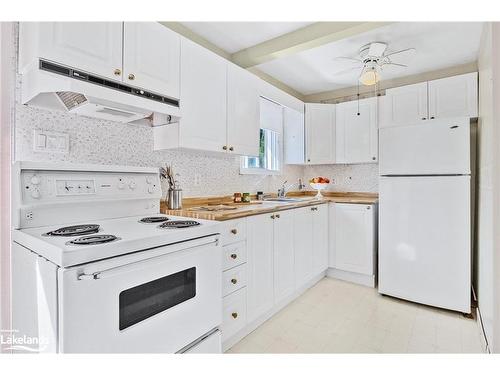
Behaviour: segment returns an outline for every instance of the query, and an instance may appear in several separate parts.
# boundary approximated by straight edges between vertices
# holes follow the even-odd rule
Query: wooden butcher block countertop
[[[329,203],[330,202],[360,204],[374,204],[378,202],[378,193],[334,192],[323,192],[323,198],[319,200],[314,198],[316,193],[312,191],[305,191],[301,192],[291,192],[287,194],[287,198],[299,198],[303,199],[302,201],[288,202],[257,201],[253,200],[249,203],[243,204],[234,204],[231,196],[183,198],[183,209],[179,210],[169,210],[165,201],[161,201],[161,212],[165,214],[170,215],[210,220],[225,221],[255,215],[297,208]],[[215,206],[223,209],[212,211]],[[255,200],[255,195],[251,198]]]

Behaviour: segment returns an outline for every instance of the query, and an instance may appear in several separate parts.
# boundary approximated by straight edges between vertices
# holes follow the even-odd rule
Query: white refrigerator
[[[469,118],[455,118],[442,120],[432,120],[404,126],[381,128],[379,132],[379,169],[380,173],[379,188],[379,264],[378,287],[380,293],[436,307],[470,313],[471,285],[471,127]]]

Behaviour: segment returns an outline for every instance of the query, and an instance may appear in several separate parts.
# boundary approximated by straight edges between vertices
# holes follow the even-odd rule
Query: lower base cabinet
[[[336,274],[334,276],[346,279],[357,283],[359,279],[362,284],[374,286],[376,270],[376,211],[377,205],[355,204],[347,204],[335,203],[330,206],[330,217],[329,224],[332,237],[330,243],[330,266]]]
[[[274,303],[278,304],[293,294],[295,290],[295,268],[294,245],[293,237],[290,232],[293,227],[294,210],[283,211],[275,215],[274,224],[273,242],[274,246],[273,252],[274,256],[273,260],[274,280]]]
[[[273,257],[273,226],[274,222],[272,216],[275,214],[265,214],[263,215],[252,216],[247,218],[247,317],[249,322],[257,318],[273,307],[274,301]]]
[[[227,296],[223,300],[223,313],[222,340],[224,341],[232,336],[239,331],[244,328],[247,322],[247,294],[246,292],[247,288],[245,287]]]

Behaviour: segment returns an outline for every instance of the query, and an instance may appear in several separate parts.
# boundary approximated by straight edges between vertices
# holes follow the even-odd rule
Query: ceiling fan
[[[411,56],[416,52],[415,48],[409,48],[393,52],[386,53],[388,45],[382,42],[373,42],[361,47],[358,52],[359,58],[347,57],[337,57],[337,59],[346,60],[356,63],[357,66],[334,73],[337,74],[342,74],[356,70],[361,69],[359,77],[359,82],[368,86],[373,85],[380,81],[382,70],[389,66],[402,67],[407,67],[407,65],[401,63],[397,63],[394,59],[406,59]]]

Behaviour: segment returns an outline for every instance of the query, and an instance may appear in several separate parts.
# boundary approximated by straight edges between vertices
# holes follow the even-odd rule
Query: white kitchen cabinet
[[[429,119],[451,117],[468,117],[472,118],[478,116],[478,76],[477,72],[476,72],[430,81],[428,83]]]
[[[272,309],[274,302],[273,253],[274,242],[273,235],[273,223],[272,214],[266,214],[253,216],[247,218],[247,268],[246,272],[247,282],[247,317],[249,322],[253,321],[268,311]]]
[[[416,122],[428,119],[427,81],[415,84],[388,89],[386,91],[386,95],[379,97],[379,127],[394,126]]]
[[[306,164],[330,164],[335,163],[335,158],[336,154],[335,149],[335,104],[305,103],[305,110],[306,145]]]
[[[305,160],[305,122],[304,113],[287,107],[284,107],[284,164],[304,164]]]
[[[357,101],[352,101],[341,103],[336,105],[336,163],[351,164],[377,162],[378,158],[378,138],[377,115],[377,98],[374,97]]]
[[[328,267],[329,249],[329,219],[328,204],[326,204],[315,206],[310,208],[312,213],[312,225],[313,229],[312,244],[313,266],[313,276],[325,271]]]
[[[123,80],[125,83],[147,89],[154,92],[174,98],[179,98],[180,66],[180,35],[162,25],[156,22],[125,22],[123,26]]]
[[[478,77],[477,72],[464,74],[395,88],[385,90],[387,95],[379,97],[379,127],[399,126],[424,120],[444,118],[461,117],[473,118],[478,116]]]
[[[297,288],[307,283],[313,275],[313,224],[311,207],[297,208],[295,211],[293,226],[293,233],[295,260],[295,282]]]
[[[273,240],[274,246],[274,300],[276,305],[294,293],[295,289],[295,277],[294,244],[293,236],[290,235],[290,231],[293,225],[294,210],[277,212],[274,216],[274,236]]]
[[[259,78],[253,74],[233,64],[229,63],[227,68],[227,146],[230,153],[249,156],[259,156],[260,113]]]
[[[199,150],[223,152],[227,149],[226,136],[226,77],[227,63],[223,58],[200,46],[182,37],[181,42],[181,76],[180,107],[182,116],[178,128],[178,139],[172,138],[172,147],[190,148]]]
[[[373,282],[375,273],[376,261],[375,263],[376,242],[375,231],[376,205],[356,204],[346,204],[336,203],[331,205],[330,210],[330,232],[332,235],[330,253],[330,267],[338,271],[345,271],[341,274],[345,277],[349,273],[356,278],[352,280],[358,279],[364,275],[366,280]]]
[[[37,64],[40,58],[99,75],[108,79],[122,81],[122,42],[123,36],[122,31],[123,23],[117,22],[20,22],[19,55],[20,59],[19,64],[21,73],[32,64]]]

